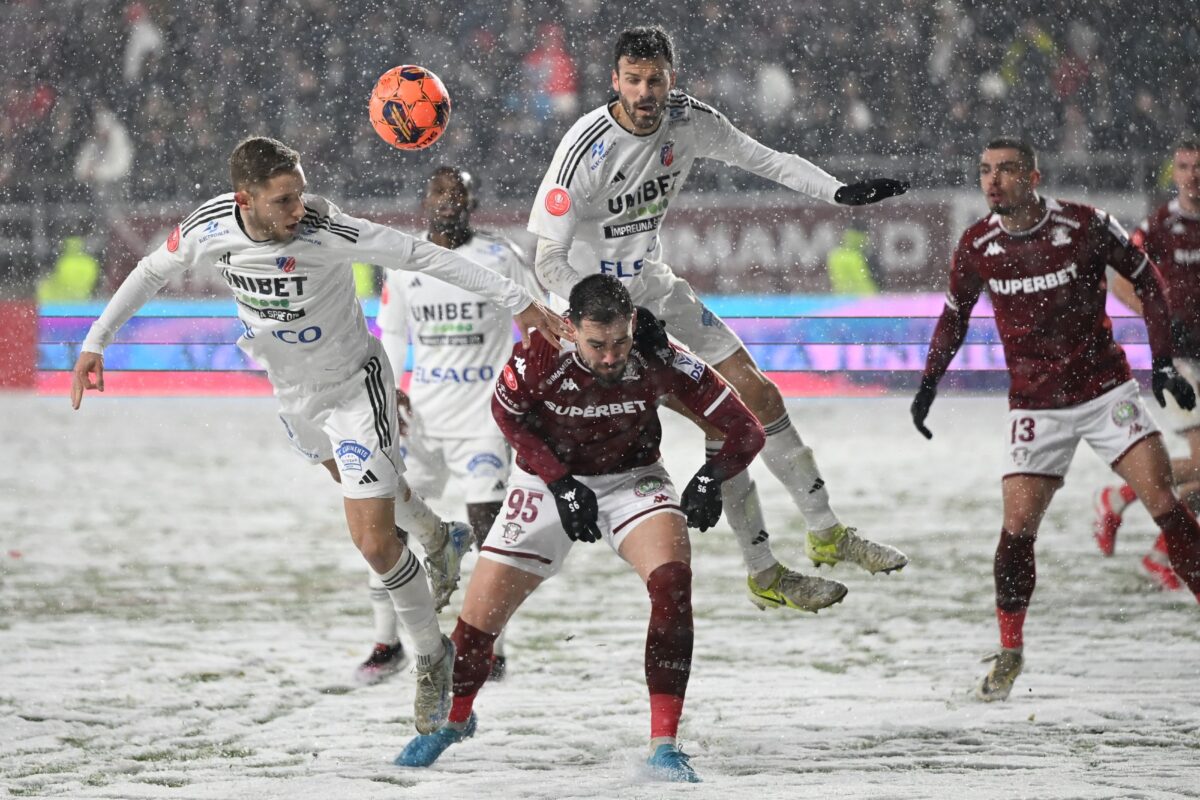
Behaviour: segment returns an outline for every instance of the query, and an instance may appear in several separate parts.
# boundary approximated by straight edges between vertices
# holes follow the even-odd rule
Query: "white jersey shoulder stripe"
[[[586,155],[594,143],[613,126],[606,120],[601,118],[586,130],[583,135],[579,137],[561,166],[558,176],[559,185],[569,188],[570,183],[579,164]]]
[[[217,220],[223,217],[232,216],[235,208],[235,203],[230,199],[227,203],[215,205],[198,213],[193,215],[192,219],[181,226],[181,235],[185,236],[200,225]]]
[[[224,206],[234,202],[233,194],[226,194],[210,200],[202,204],[184,219],[180,224],[181,228],[189,225],[194,219],[200,215],[208,213],[220,206]]]

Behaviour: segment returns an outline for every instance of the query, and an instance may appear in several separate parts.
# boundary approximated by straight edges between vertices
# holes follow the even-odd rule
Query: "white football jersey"
[[[570,255],[571,266],[583,276],[601,272],[634,281],[640,276],[645,260],[662,261],[658,231],[697,158],[712,158],[736,166],[830,203],[841,182],[801,157],[772,150],[738,130],[719,112],[676,89],[670,93],[662,122],[655,133],[639,137],[618,125],[607,105],[591,111],[574,124],[562,140],[540,186],[529,219],[528,230],[541,237],[574,247]]]
[[[409,395],[423,435],[441,438],[475,438],[497,432],[489,407],[496,378],[511,354],[514,340],[512,316],[480,296],[425,274],[391,272],[387,275],[377,321],[397,379],[404,372],[407,340],[411,335],[413,358]],[[533,272],[518,248],[506,239],[475,230],[473,237],[453,251],[477,264],[488,268],[539,294]]]
[[[204,203],[173,230],[165,243],[139,262],[90,329],[82,349],[99,354],[112,341],[118,329],[175,274],[194,266],[218,270],[233,294],[244,331],[237,344],[265,369],[275,388],[340,383],[360,369],[368,356],[370,337],[354,286],[351,263],[360,262],[433,275],[482,295],[513,314],[532,302],[530,293],[516,284],[449,251],[391,228],[344,214],[325,198],[305,195],[306,214],[295,237],[289,242],[255,241],[246,234],[232,192]]]

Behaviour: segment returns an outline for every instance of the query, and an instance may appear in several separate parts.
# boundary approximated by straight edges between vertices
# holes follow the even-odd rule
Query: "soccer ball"
[[[443,83],[433,72],[415,65],[403,65],[389,70],[380,77],[372,91],[369,103],[369,116],[376,133],[390,145],[403,150],[419,150],[430,146],[442,135],[449,121],[451,110],[450,96]]]

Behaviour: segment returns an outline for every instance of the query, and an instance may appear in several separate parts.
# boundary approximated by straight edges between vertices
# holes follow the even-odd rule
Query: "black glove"
[[[1164,390],[1172,395],[1180,407],[1185,410],[1192,410],[1196,404],[1195,392],[1186,379],[1177,372],[1170,358],[1154,358],[1152,364],[1152,374],[1151,379],[1153,395],[1161,407],[1166,407]]]
[[[932,433],[924,424],[937,393],[937,381],[923,376],[919,389],[909,409],[916,429],[927,439],[932,439]]]
[[[568,475],[548,484],[554,496],[561,522],[567,535],[572,541],[593,542],[600,540],[601,536],[597,523],[598,515],[597,499],[593,491],[572,476]]]
[[[665,323],[657,318],[648,310],[642,307],[637,307],[635,325],[633,337],[635,345],[640,352],[647,356],[658,358],[663,364],[669,366],[674,362],[674,353],[665,330]]]
[[[721,483],[710,464],[706,462],[697,472],[685,489],[681,501],[681,507],[685,514],[687,526],[697,528],[702,532],[715,525],[722,513]]]
[[[904,194],[910,186],[909,181],[886,178],[877,178],[861,182],[847,185],[838,189],[835,194],[835,201],[840,204],[852,206],[871,204],[893,196]]]

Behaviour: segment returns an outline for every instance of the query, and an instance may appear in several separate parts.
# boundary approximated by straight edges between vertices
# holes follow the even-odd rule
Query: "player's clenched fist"
[[[553,492],[561,522],[568,537],[573,541],[594,542],[602,538],[597,523],[598,517],[598,506],[596,496],[592,490],[572,476],[568,475],[546,485]]]

